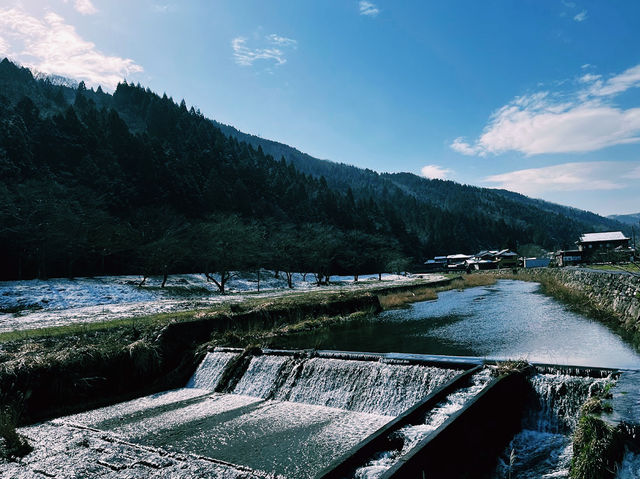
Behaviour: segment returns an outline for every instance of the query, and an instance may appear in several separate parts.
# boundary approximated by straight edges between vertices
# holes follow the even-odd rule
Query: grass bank
[[[599,265],[590,265],[589,268],[592,269],[606,271],[612,271],[616,272],[619,271],[623,271],[633,273],[640,273],[640,265],[632,263],[628,264],[621,264],[609,265],[605,264]]]
[[[378,296],[382,308],[386,310],[391,309],[396,309],[408,306],[410,303],[433,300],[436,300],[439,292],[457,289],[462,289],[472,287],[485,286],[495,284],[497,278],[493,276],[481,274],[467,274],[463,275],[449,275],[451,282],[445,285],[434,287],[425,287],[408,291],[391,292],[388,294],[382,294]]]
[[[588,400],[581,408],[577,427],[573,436],[573,456],[571,464],[569,478],[574,479],[612,479],[616,477],[617,466],[621,461],[625,452],[624,439],[622,432],[602,419],[601,414],[605,412],[611,412],[611,406],[608,401],[611,397],[609,384],[604,391]]]

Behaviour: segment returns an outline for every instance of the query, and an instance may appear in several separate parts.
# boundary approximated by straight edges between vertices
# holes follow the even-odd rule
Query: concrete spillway
[[[427,364],[359,355],[349,356],[328,353],[321,356],[274,353],[242,356],[241,351],[221,350],[207,354],[185,388],[153,395],[113,406],[54,420],[43,426],[24,427],[24,433],[37,442],[52,440],[55,433],[65,437],[94,436],[100,430],[99,437],[107,437],[122,450],[108,460],[98,451],[93,461],[88,460],[86,448],[80,448],[82,461],[102,468],[117,464],[116,469],[130,472],[147,466],[125,458],[135,457],[139,447],[147,448],[160,454],[188,455],[198,461],[224,469],[229,477],[246,476],[248,467],[256,475],[273,474],[288,477],[312,477],[338,457],[428,394],[462,372],[467,364],[439,367]],[[54,461],[46,467],[63,475],[78,472],[70,459],[64,464]],[[157,472],[172,469],[162,466]]]
[[[109,473],[110,477],[174,477],[181,476],[242,477],[419,477],[430,470],[437,477],[455,477],[460,471],[448,468],[450,454],[458,454],[475,467],[497,466],[492,477],[505,478],[518,470],[518,477],[563,476],[570,459],[570,434],[583,401],[603,387],[607,379],[572,375],[542,367],[526,380],[519,373],[497,375],[479,359],[412,355],[318,352],[265,351],[250,355],[239,350],[221,349],[207,354],[185,387],[21,429],[36,447],[20,467],[10,465],[8,477],[46,477],[42,471],[60,476],[95,477]],[[542,453],[552,458],[544,463],[536,462]],[[500,430],[489,438],[483,430]]]

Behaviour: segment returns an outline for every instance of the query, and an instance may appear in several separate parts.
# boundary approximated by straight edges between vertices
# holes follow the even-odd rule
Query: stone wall
[[[514,276],[512,270],[499,270],[494,273],[511,277],[544,282],[545,279],[553,279],[572,290],[585,296],[593,308],[607,313],[615,317],[623,328],[633,334],[640,333],[640,277],[625,273],[618,273],[578,268],[567,267],[563,268],[552,268],[518,269]]]

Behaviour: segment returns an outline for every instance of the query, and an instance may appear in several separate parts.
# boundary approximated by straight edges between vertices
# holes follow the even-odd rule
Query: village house
[[[578,264],[583,262],[582,251],[578,250],[561,250],[555,253],[555,259],[556,265],[561,267],[566,266]]]
[[[497,263],[498,261],[498,268],[503,268],[516,267],[518,264],[518,254],[509,250],[510,249],[505,249],[497,253],[496,258]]]
[[[591,233],[582,234],[580,238],[576,243],[583,259],[588,262],[597,262],[602,261],[606,262],[614,260],[627,260],[634,253],[630,248],[630,238],[626,237],[620,230],[613,232]]]
[[[424,268],[431,271],[440,269],[445,270],[481,270],[512,267],[518,266],[518,254],[507,249],[499,251],[495,250],[484,250],[474,255],[463,254],[461,253],[444,256],[437,256],[424,262]]]

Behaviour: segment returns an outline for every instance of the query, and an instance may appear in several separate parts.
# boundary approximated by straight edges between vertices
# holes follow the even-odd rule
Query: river
[[[270,347],[286,349],[305,349],[310,348],[354,351],[389,352],[474,356],[501,359],[524,359],[534,362],[615,368],[640,368],[640,353],[604,324],[569,310],[566,306],[541,292],[539,283],[500,279],[495,285],[440,292],[437,300],[415,303],[406,309],[387,311],[368,321],[357,321],[327,328],[274,339]]]

